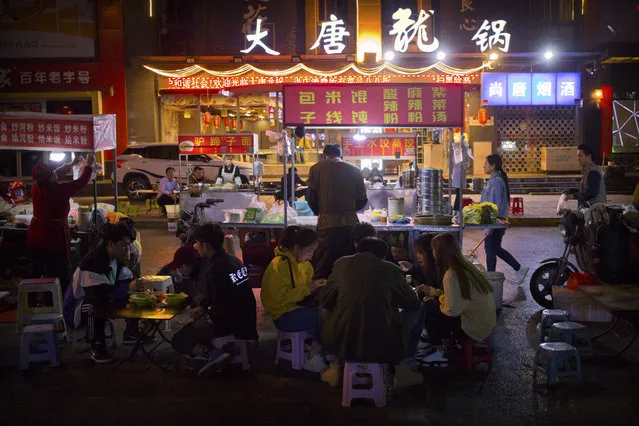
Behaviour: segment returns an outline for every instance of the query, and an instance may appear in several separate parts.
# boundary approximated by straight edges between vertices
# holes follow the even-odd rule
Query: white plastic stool
[[[294,332],[286,332],[278,331],[278,336],[276,346],[275,366],[277,366],[280,359],[282,359],[290,361],[293,369],[298,370],[302,369],[305,361],[304,341],[311,337],[310,331]],[[291,341],[291,350],[290,352],[282,350],[282,344],[287,341]]]
[[[36,314],[29,318],[29,325],[34,325],[49,324],[53,325],[55,334],[65,340],[68,340],[68,336],[67,331],[66,324],[62,315],[57,313],[42,313],[40,314]]]
[[[539,326],[540,339],[540,343],[544,343],[547,337],[549,337],[549,333],[552,326],[555,322],[569,321],[569,312],[565,310],[559,309],[543,309],[541,319]]]
[[[34,325],[24,326],[21,338],[20,370],[28,370],[30,362],[48,361],[52,367],[57,367],[60,363],[59,353],[54,331],[54,326],[50,324],[44,324],[40,325]],[[44,353],[31,353],[31,344],[37,342],[45,342],[45,344],[36,346],[38,351],[45,349]]]
[[[248,358],[247,344],[245,340],[240,340],[236,339],[232,334],[228,336],[220,337],[213,340],[213,344],[215,348],[223,349],[223,346],[229,343],[233,344],[239,349],[240,353],[231,357],[230,363],[235,364],[241,364],[244,371],[246,371],[250,369]]]
[[[174,293],[175,289],[172,277],[171,276],[151,275],[140,277],[137,281],[146,289],[158,292],[169,293]],[[162,321],[162,331],[167,332],[171,330],[171,324],[170,320]]]
[[[350,407],[352,399],[372,399],[377,407],[384,407],[386,404],[386,391],[382,364],[374,363],[368,363],[346,362],[344,366],[344,371],[342,393],[342,407]],[[362,381],[361,375],[372,377],[372,385],[368,388],[359,388]]]
[[[22,328],[28,324],[31,317],[37,314],[50,313],[56,313],[62,315],[62,295],[58,278],[41,278],[39,279],[30,279],[22,280],[19,286],[18,297],[18,318],[16,326],[17,333],[20,333]],[[28,301],[29,293],[47,292],[52,294],[52,306],[36,307],[30,307]]]
[[[553,324],[550,333],[550,341],[562,341],[570,345],[575,346],[580,353],[592,354],[592,343],[586,326],[577,322],[567,321],[563,322],[557,322]],[[581,344],[576,346],[575,342],[578,338]]]

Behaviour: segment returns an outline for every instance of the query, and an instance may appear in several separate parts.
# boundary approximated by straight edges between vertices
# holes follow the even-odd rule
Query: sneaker
[[[320,373],[328,367],[322,356],[316,353],[311,355],[305,362],[302,369],[315,373]]]
[[[100,345],[95,345],[91,347],[91,357],[94,362],[102,364],[103,363],[109,363],[113,360],[111,356],[107,350],[104,344]]]
[[[340,387],[339,386],[341,369],[339,364],[335,363],[331,363],[328,368],[321,372],[320,377],[322,381],[326,383],[330,386],[334,388]]]
[[[226,353],[219,349],[215,349],[208,353],[207,361],[204,366],[200,368],[198,372],[198,376],[203,376],[205,373],[213,371],[219,371],[226,361],[230,360],[230,354]]]
[[[522,267],[517,271],[516,272],[516,281],[517,285],[521,285],[524,281],[529,271],[529,267]]]
[[[436,351],[425,357],[421,359],[421,363],[423,366],[427,366],[446,367],[448,364],[448,359],[445,354],[445,353],[440,350],[436,350]]]
[[[123,345],[134,345],[137,343],[139,335],[139,330],[131,331],[125,331],[123,334]],[[156,336],[145,336],[142,340],[141,344],[150,344],[156,342]]]

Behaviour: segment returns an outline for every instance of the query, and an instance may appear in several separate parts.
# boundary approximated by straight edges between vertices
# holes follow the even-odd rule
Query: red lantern
[[[478,111],[478,121],[482,126],[486,124],[488,121],[488,114],[486,109],[484,108],[480,108]]]
[[[206,111],[205,113],[204,111],[203,120],[206,126],[210,125],[211,121],[211,116],[210,112]]]
[[[221,117],[219,115],[215,115],[214,117],[213,115],[213,124],[215,128],[218,128],[220,125],[221,121]]]
[[[237,120],[238,119],[234,118],[232,120],[232,128],[234,131],[237,127]]]
[[[224,120],[224,127],[228,128],[230,126],[231,120],[229,117],[225,117]]]

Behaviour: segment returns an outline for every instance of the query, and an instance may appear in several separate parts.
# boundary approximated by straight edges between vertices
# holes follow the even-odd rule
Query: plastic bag
[[[558,201],[556,212],[557,215],[560,215],[562,211],[566,210],[567,209],[566,202],[567,195],[565,194],[561,194]]]
[[[277,224],[284,223],[284,202],[277,202],[272,205],[271,208],[263,218],[261,223]],[[288,208],[287,213],[289,218],[296,217],[298,216],[294,208]]]
[[[590,285],[596,285],[598,281],[597,277],[587,272],[583,273],[575,272],[570,275],[567,284],[567,288],[573,291],[577,291],[579,286]]]

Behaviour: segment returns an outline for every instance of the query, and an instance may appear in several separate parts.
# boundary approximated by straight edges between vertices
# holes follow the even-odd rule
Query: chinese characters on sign
[[[540,105],[579,105],[580,91],[580,73],[485,73],[482,76],[482,104],[491,106]]]
[[[406,52],[410,44],[417,34],[417,46],[420,51],[429,53],[435,51],[439,46],[439,40],[434,36],[432,41],[428,43],[427,26],[426,21],[435,14],[432,9],[428,13],[421,9],[416,20],[411,19],[412,11],[410,8],[400,8],[391,16],[395,22],[388,35],[395,35],[394,50],[400,52]]]
[[[510,44],[511,34],[504,32],[507,22],[504,20],[499,20],[491,22],[484,20],[479,29],[471,39],[480,49],[482,53],[495,47],[503,52],[508,52]]]
[[[255,34],[250,34],[246,36],[247,41],[253,43],[246,49],[240,51],[247,54],[251,52],[255,47],[259,46],[263,48],[265,52],[271,55],[280,55],[280,53],[268,47],[262,40],[264,38],[268,35],[268,30],[261,31],[261,26],[262,20],[257,18],[256,25]]]
[[[249,154],[257,152],[257,136],[253,134],[234,134],[230,135],[178,135],[179,149],[179,154],[184,155],[207,154]]]
[[[429,126],[438,127],[459,126],[462,122],[462,86],[427,84],[400,84],[383,86],[370,84],[340,85],[323,86],[303,85],[284,85],[284,113],[286,125],[325,126],[354,126],[363,125],[393,127],[424,127]]]
[[[0,120],[0,147],[42,150],[49,150],[47,149],[78,151],[93,150],[93,127],[92,122],[69,119],[70,120],[47,120],[16,117],[8,117],[2,116]]]
[[[317,39],[310,49],[315,49],[319,47],[321,42],[326,54],[341,54],[346,46],[343,42],[345,36],[350,36],[350,32],[346,31],[344,22],[341,18],[339,21],[335,15],[331,14],[329,22],[322,22],[321,25],[320,33]]]
[[[13,82],[20,86],[50,86],[89,85],[92,80],[91,72],[87,70],[82,70],[74,71],[70,70],[58,71],[43,71],[39,70],[31,71],[15,71],[9,68],[0,68],[0,89],[13,85]]]
[[[396,158],[397,152],[401,158],[414,158],[415,152],[416,139],[414,135],[409,134],[403,135],[367,135],[367,138],[363,140],[358,140],[350,136],[344,136],[341,143],[344,157],[352,158],[365,157],[363,158],[374,157],[378,158],[383,157]]]
[[[292,75],[277,77],[256,75],[246,76],[213,77],[203,72],[197,76],[187,77],[169,77],[159,78],[159,90],[229,89],[236,87],[243,87],[260,85],[301,84],[317,83],[330,84],[341,84],[404,83],[410,79],[405,76],[397,76],[390,74],[379,74],[371,76],[353,75],[346,74],[337,76],[321,76],[298,73]],[[426,81],[439,84],[480,84],[480,73],[465,75],[433,73],[426,73],[415,77],[421,82]]]
[[[467,12],[475,12],[475,8],[473,6],[473,0],[461,0],[461,7],[460,12],[464,18],[464,22],[459,26],[461,30],[467,31],[467,32],[471,31],[475,31],[477,28],[476,19],[469,17]]]

